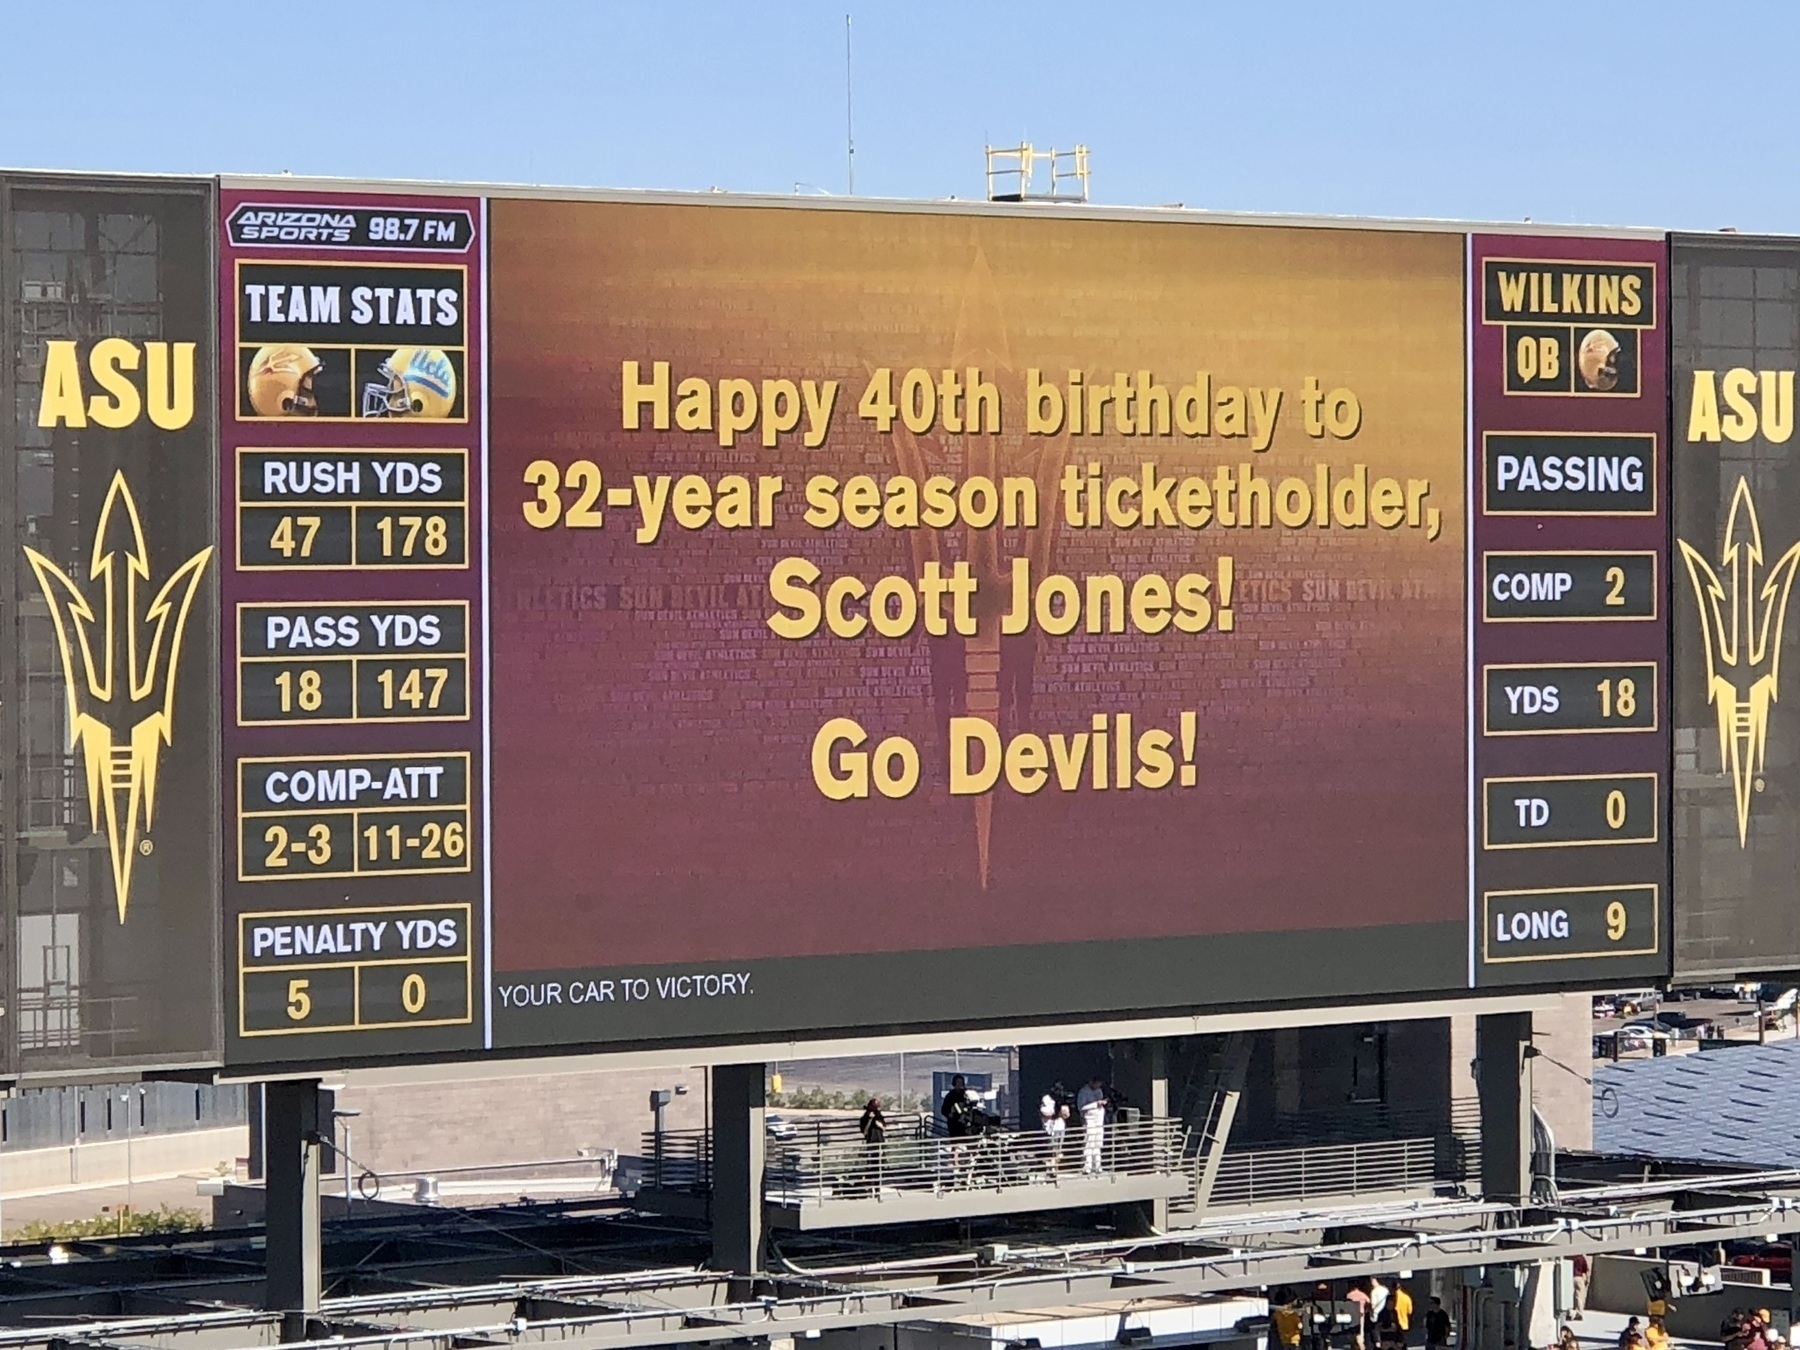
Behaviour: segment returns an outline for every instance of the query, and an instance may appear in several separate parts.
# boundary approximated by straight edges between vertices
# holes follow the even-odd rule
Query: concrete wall
[[[614,1149],[624,1156],[640,1153],[642,1135],[651,1128],[650,1090],[686,1084],[688,1093],[674,1096],[664,1118],[671,1131],[704,1127],[707,1070],[589,1072],[509,1078],[466,1078],[453,1082],[348,1088],[338,1092],[337,1108],[361,1112],[347,1123],[351,1132],[350,1151],[357,1165],[382,1173],[429,1171],[454,1167],[573,1158],[580,1149]]]
[[[1560,1148],[1587,1150],[1593,1147],[1592,1087],[1584,1078],[1591,1077],[1592,1001],[1588,994],[1562,994],[1554,1011],[1540,1011],[1533,1014],[1533,1041],[1540,1054],[1532,1063],[1534,1104],[1550,1126]]]
[[[1586,994],[1560,995],[1556,1009],[1533,1013],[1533,1045],[1542,1053],[1532,1061],[1533,1101],[1554,1132],[1559,1147],[1582,1150],[1593,1148],[1592,1089],[1581,1075],[1591,1076],[1591,997]],[[1454,1100],[1474,1100],[1478,1094],[1472,1067],[1475,1056],[1475,1016],[1457,1015],[1450,1018],[1449,1054],[1450,1094]]]
[[[131,1140],[117,1139],[66,1146],[8,1152],[0,1163],[0,1193],[7,1197],[38,1195],[80,1187],[115,1185],[187,1175],[230,1173],[236,1161],[248,1153],[248,1133],[243,1125],[144,1137]]]
[[[1720,1324],[1733,1309],[1770,1309],[1779,1328],[1787,1322],[1789,1291],[1786,1285],[1769,1285],[1766,1270],[1726,1268],[1725,1275],[1731,1282],[1720,1289],[1704,1293],[1675,1293],[1673,1310],[1664,1321],[1674,1337],[1716,1343]],[[1641,1273],[1664,1265],[1656,1259],[1605,1255],[1594,1258],[1588,1305],[1595,1310],[1645,1317],[1647,1297]],[[1691,1278],[1693,1267],[1685,1268]]]

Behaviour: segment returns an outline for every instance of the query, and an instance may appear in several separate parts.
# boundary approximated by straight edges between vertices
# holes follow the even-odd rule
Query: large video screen
[[[220,574],[214,501],[214,306],[208,271],[214,230],[212,185],[205,180],[121,181],[0,175],[0,527],[5,636],[0,642],[0,895],[6,937],[0,1046],[6,1078],[202,1065],[219,1060],[218,716],[216,624]]]
[[[262,184],[220,192],[219,464],[227,1057],[247,1065],[784,1037],[1654,977],[1667,972],[1666,254],[1660,241],[838,206],[294,192]]]
[[[1675,675],[1674,848],[1677,912],[1674,952],[1677,974],[1693,980],[1800,970],[1800,902],[1795,895],[1800,853],[1800,660],[1800,624],[1791,617],[1796,567],[1800,569],[1800,473],[1792,442],[1795,370],[1800,361],[1800,249],[1795,240],[1678,236],[1672,241],[1673,413],[1676,561],[1672,601]]]

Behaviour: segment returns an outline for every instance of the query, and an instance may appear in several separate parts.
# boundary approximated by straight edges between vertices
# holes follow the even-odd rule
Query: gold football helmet
[[[457,381],[455,369],[445,352],[437,348],[401,347],[377,367],[381,380],[368,383],[363,387],[361,413],[365,417],[415,417],[443,419],[451,416],[456,401]]]
[[[246,389],[252,408],[258,416],[269,417],[317,416],[319,410],[313,381],[324,364],[308,347],[289,344],[262,346],[253,356],[246,378]]]
[[[1603,329],[1596,329],[1588,332],[1582,339],[1578,349],[1578,367],[1583,382],[1589,390],[1610,391],[1616,388],[1619,380],[1618,361],[1621,345],[1611,333]]]

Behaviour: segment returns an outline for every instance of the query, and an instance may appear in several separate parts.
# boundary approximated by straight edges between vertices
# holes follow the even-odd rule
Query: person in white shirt
[[[1046,1092],[1040,1100],[1040,1120],[1046,1141],[1047,1167],[1049,1176],[1054,1179],[1058,1176],[1069,1114],[1068,1107],[1059,1103],[1054,1093]]]
[[[1089,1176],[1101,1175],[1106,1113],[1108,1102],[1102,1078],[1097,1075],[1077,1095],[1076,1106],[1083,1123],[1083,1174]]]

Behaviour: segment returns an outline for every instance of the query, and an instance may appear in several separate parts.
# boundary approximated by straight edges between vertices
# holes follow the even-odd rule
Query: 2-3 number
[[[288,867],[290,853],[301,853],[313,866],[323,866],[330,862],[333,853],[330,828],[325,823],[316,823],[307,829],[304,844],[291,843],[288,829],[281,825],[272,825],[265,831],[264,842],[269,845],[269,851],[264,860],[264,866],[271,869]]]

